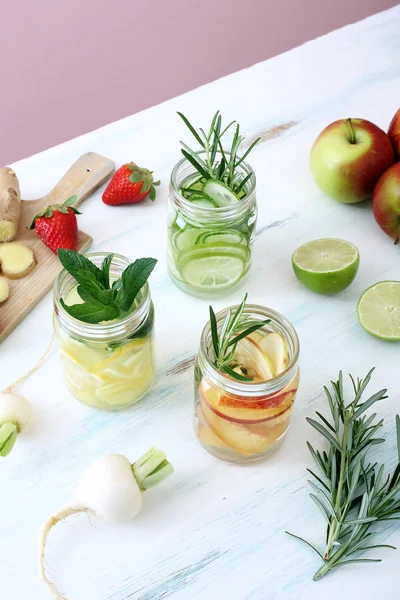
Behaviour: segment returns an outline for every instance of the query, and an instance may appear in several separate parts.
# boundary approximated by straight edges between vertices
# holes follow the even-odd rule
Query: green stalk
[[[132,472],[141,490],[144,491],[160,483],[173,473],[173,467],[166,458],[165,452],[153,447],[147,452],[141,458],[132,465]]]
[[[13,423],[9,422],[4,422],[0,427],[0,457],[6,457],[12,450],[16,441],[18,433],[17,425]]]
[[[328,560],[332,552],[333,548],[332,544],[336,541],[340,531],[341,522],[337,518],[338,513],[341,503],[344,482],[346,474],[347,460],[347,443],[349,420],[346,414],[342,439],[341,461],[339,475],[339,482],[336,494],[334,508],[335,516],[329,526],[329,531],[326,549],[324,556],[324,560]]]
[[[326,561],[324,557],[325,562],[319,570],[315,574],[313,578],[314,581],[318,581],[320,579],[336,566],[342,556],[345,555],[350,544],[350,542],[346,542],[338,552],[337,551],[331,559],[327,559]]]

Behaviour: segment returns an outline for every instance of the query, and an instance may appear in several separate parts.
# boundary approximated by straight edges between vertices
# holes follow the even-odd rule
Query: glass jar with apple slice
[[[202,332],[199,352],[195,364],[195,431],[200,442],[207,451],[220,459],[239,464],[263,460],[280,446],[288,429],[299,384],[299,341],[295,329],[283,315],[266,307],[255,305],[245,305],[245,300],[241,305],[228,308],[213,316]],[[227,361],[216,361],[216,343],[218,353],[225,347]],[[241,306],[242,313],[235,326],[234,319]],[[225,334],[230,329],[229,320],[234,326],[231,337]],[[212,324],[213,319],[218,333],[214,334]],[[243,327],[239,326],[241,318]],[[249,331],[245,337],[240,336]]]
[[[79,307],[87,296],[80,288],[76,279],[64,269],[57,278],[54,287],[54,327],[65,379],[72,394],[83,403],[98,409],[113,410],[125,408],[137,402],[148,390],[152,384],[155,374],[155,364],[153,344],[154,309],[147,280],[139,290],[130,307],[118,317],[94,323],[84,322],[68,313],[72,306]],[[109,255],[99,252],[81,258],[90,260],[96,267],[101,268],[107,258],[112,257],[108,275],[110,284],[119,281],[123,272],[134,264],[127,258],[119,254]],[[120,285],[114,285],[115,289],[120,289]]]

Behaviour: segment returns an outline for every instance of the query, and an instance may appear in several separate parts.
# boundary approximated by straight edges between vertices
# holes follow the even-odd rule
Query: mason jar
[[[228,206],[220,207],[199,196],[193,202],[184,197],[182,190],[190,186],[195,189],[198,173],[187,159],[182,159],[174,168],[171,175],[168,208],[168,271],[173,282],[184,291],[196,296],[209,298],[221,296],[241,286],[250,268],[257,215],[256,194],[256,178],[254,172],[246,162],[242,162],[236,170],[244,177],[250,176],[245,186],[243,198]]]
[[[150,294],[148,283],[145,284],[135,300],[131,313],[122,318],[93,324],[85,323],[69,315],[62,306],[61,299],[68,305],[82,302],[77,292],[77,282],[66,270],[62,270],[55,281],[54,288],[54,328],[65,379],[70,390],[77,399],[85,404],[98,409],[115,410],[127,407],[137,402],[148,390],[152,384],[155,374],[155,362],[153,348],[154,309]],[[110,268],[110,281],[118,279],[131,262],[128,258],[115,253]],[[100,252],[86,255],[92,262],[99,267],[108,254]]]
[[[286,368],[277,375],[268,380],[260,382],[251,382],[237,381],[216,369],[212,361],[212,344],[210,322],[206,325],[201,335],[200,348],[195,363],[195,432],[202,446],[210,453],[220,459],[239,464],[259,461],[264,459],[277,449],[284,439],[289,426],[299,383],[299,341],[295,329],[284,316],[266,307],[255,305],[246,305],[244,312],[245,316],[258,321],[270,319],[270,322],[257,332],[263,336],[273,332],[281,334],[286,342],[287,352]],[[237,306],[219,312],[215,317],[220,328],[228,310],[235,311]]]

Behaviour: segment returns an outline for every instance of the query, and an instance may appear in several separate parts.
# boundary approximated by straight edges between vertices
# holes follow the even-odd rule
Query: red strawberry
[[[78,243],[78,228],[76,214],[80,214],[76,209],[71,206],[76,200],[76,196],[72,196],[64,204],[58,205],[58,204],[49,206],[37,215],[36,215],[28,229],[35,229],[39,237],[53,252],[57,254],[59,248],[69,249],[76,251]]]
[[[105,204],[110,205],[130,204],[139,202],[148,196],[154,201],[156,195],[155,186],[159,185],[160,181],[154,182],[152,172],[146,169],[138,167],[134,162],[126,163],[116,171],[103,194],[102,199]]]

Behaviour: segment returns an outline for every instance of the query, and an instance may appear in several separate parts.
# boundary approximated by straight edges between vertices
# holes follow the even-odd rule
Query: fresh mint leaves
[[[110,287],[110,268],[114,254],[110,254],[104,259],[100,268],[84,256],[71,250],[59,249],[58,254],[61,263],[65,269],[78,283],[77,291],[84,303],[67,306],[62,298],[60,301],[65,311],[73,317],[84,322],[92,324],[116,319],[127,315],[131,309],[138,294],[147,281],[157,262],[155,258],[141,258],[136,260],[125,269],[120,279],[115,280]]]
[[[152,258],[140,258],[128,266],[122,274],[121,280],[122,282],[120,289],[118,289],[116,298],[121,310],[128,311],[132,305],[135,298],[140,290],[146,282],[152,271],[157,261]]]

